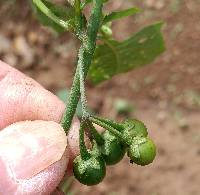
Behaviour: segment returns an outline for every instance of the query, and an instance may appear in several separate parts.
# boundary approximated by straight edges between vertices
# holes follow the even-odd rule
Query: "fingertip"
[[[68,154],[66,150],[65,152],[60,160],[51,165],[47,168],[39,173],[33,177],[27,180],[21,180],[20,182],[18,181],[20,187],[18,189],[18,194],[28,194],[32,195],[38,194],[45,195],[50,194],[54,191],[61,181],[64,176],[66,168],[67,168],[68,160]]]
[[[23,121],[11,125],[4,129],[0,133],[0,143],[1,141],[0,150],[0,175],[3,180],[0,180],[0,194],[21,194],[19,195],[28,194],[49,194],[46,192],[52,192],[60,182],[65,173],[69,159],[69,151],[67,147],[67,138],[62,127],[58,124],[54,122],[50,121]]]
[[[11,67],[4,62],[0,61],[0,103],[1,101],[0,108],[0,130],[13,123],[18,121],[31,120],[45,120],[59,122],[63,114],[65,108],[65,104],[56,96],[49,91],[45,89],[38,83],[34,80],[25,75],[19,71]]]

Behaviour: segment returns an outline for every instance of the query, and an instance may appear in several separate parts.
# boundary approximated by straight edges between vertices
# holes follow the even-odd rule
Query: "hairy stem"
[[[91,121],[87,120],[86,125],[87,123],[87,126],[89,129],[93,138],[96,142],[98,145],[103,145],[104,144],[104,140],[100,134],[96,129],[92,123]]]
[[[69,97],[68,104],[64,113],[61,123],[67,135],[70,128],[74,114],[75,114],[76,109],[80,96],[80,81],[79,68],[79,64],[81,64],[80,66],[84,67],[84,78],[86,78],[94,53],[96,47],[96,43],[97,35],[100,25],[102,17],[102,0],[92,0],[94,1],[94,5],[91,14],[87,27],[86,37],[82,39],[82,44],[79,50],[79,55],[78,64],[74,78],[72,86]]]
[[[109,125],[105,123],[104,122],[94,118],[90,118],[91,122],[92,122],[104,128],[109,131],[114,135],[119,138],[119,140],[125,143],[126,143],[126,141],[120,132]]]
[[[83,119],[85,119],[89,118],[89,115],[87,111],[87,100],[85,92],[85,83],[84,74],[85,70],[84,72],[84,67],[82,63],[80,63],[78,67],[79,69],[80,85],[80,87],[81,100],[83,115]],[[80,61],[82,61],[83,59],[81,60],[82,54],[80,57]]]
[[[119,131],[123,131],[124,129],[123,125],[120,124],[115,122],[115,121],[107,119],[102,118],[100,117],[94,116],[90,116],[90,117],[98,120],[109,125],[110,126]]]
[[[85,160],[88,160],[90,157],[91,156],[87,150],[84,139],[84,133],[85,123],[82,122],[80,126],[79,137],[79,145],[81,158]]]

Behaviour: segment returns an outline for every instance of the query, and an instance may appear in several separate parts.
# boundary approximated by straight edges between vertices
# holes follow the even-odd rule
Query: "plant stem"
[[[102,0],[93,0],[94,4],[88,24],[87,29],[86,37],[82,40],[82,44],[79,50],[79,56],[78,63],[77,67],[72,86],[69,97],[68,104],[64,113],[61,123],[67,135],[70,128],[74,114],[75,114],[76,109],[80,96],[80,85],[79,64],[84,67],[84,78],[86,78],[94,53],[96,47],[96,43],[97,35],[100,25],[102,17]]]
[[[93,1],[91,0],[84,0],[86,1],[82,3],[81,8],[81,9],[85,9],[83,8],[89,3]]]
[[[76,28],[75,33],[76,31],[76,35],[82,42],[83,36],[85,34],[85,30],[86,26],[85,25],[86,21],[85,17],[81,12],[81,4],[80,0],[75,0],[74,4],[75,12],[75,23],[76,27],[74,28]]]
[[[83,120],[89,118],[89,115],[87,111],[87,100],[85,92],[85,85],[84,72],[84,68],[82,63],[80,63],[78,68],[79,68],[80,85],[81,103],[82,105],[83,119]],[[84,60],[82,58],[81,60],[82,55],[80,55],[80,61]]]
[[[105,123],[104,122],[97,119],[91,117],[90,119],[91,121],[92,122],[104,128],[109,131],[113,134],[121,140],[119,141],[125,142],[123,143],[127,143],[127,142],[124,138],[121,133],[109,125]]]
[[[56,23],[61,26],[67,30],[71,31],[73,27],[68,23],[69,22],[64,21],[58,17],[47,7],[46,6],[41,0],[33,0],[33,2],[37,7],[39,9],[48,17]]]
[[[91,121],[87,120],[87,122],[86,123],[91,133],[94,140],[95,140],[98,145],[103,145],[104,144],[104,140],[100,134],[99,133],[94,126]]]
[[[75,0],[75,1],[74,5],[77,18],[81,16],[81,6],[80,8],[81,4],[80,0]]]
[[[123,125],[119,124],[112,120],[106,119],[99,117],[95,116],[91,116],[89,117],[94,118],[100,121],[102,121],[102,122],[107,124],[115,129],[119,131],[123,131],[124,129]]]
[[[79,142],[80,154],[82,159],[87,160],[89,159],[91,155],[90,154],[87,150],[84,139],[84,132],[85,124],[83,121],[80,126],[79,137]]]

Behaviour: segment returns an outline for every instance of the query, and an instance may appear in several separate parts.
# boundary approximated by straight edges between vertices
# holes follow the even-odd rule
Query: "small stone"
[[[13,44],[13,48],[15,53],[23,58],[24,63],[23,63],[25,67],[28,67],[33,63],[34,59],[34,53],[30,46],[29,46],[27,41],[26,40],[23,36],[18,36],[14,39]]]
[[[6,52],[10,49],[10,45],[11,45],[10,41],[7,37],[2,34],[0,34],[0,53]]]
[[[167,113],[165,111],[161,111],[157,114],[157,118],[159,122],[159,123],[163,123],[166,119],[167,117]]]
[[[163,8],[165,5],[164,1],[162,0],[156,1],[158,0],[146,0],[146,2],[145,2],[147,7],[152,8],[158,9],[158,10]]]
[[[160,1],[162,0],[158,1],[155,3],[155,7],[158,11],[159,10],[163,8],[165,4],[164,5],[164,1]]]
[[[34,32],[29,32],[27,38],[28,36],[28,41],[32,44],[36,44],[38,41],[38,34]]]
[[[8,64],[14,67],[17,65],[18,60],[16,56],[17,55],[12,54],[14,53],[8,52],[10,53],[6,53],[3,57],[3,61],[4,61]]]

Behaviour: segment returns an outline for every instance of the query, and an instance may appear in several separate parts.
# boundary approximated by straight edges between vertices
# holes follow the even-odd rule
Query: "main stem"
[[[67,106],[62,119],[61,123],[67,135],[70,128],[76,109],[80,96],[80,84],[79,67],[82,66],[84,71],[84,78],[86,78],[94,53],[96,47],[96,43],[97,35],[100,25],[102,17],[102,0],[93,0],[94,4],[88,24],[85,38],[81,38],[82,43],[80,48],[79,50],[79,54],[78,63],[73,82],[68,101]]]

